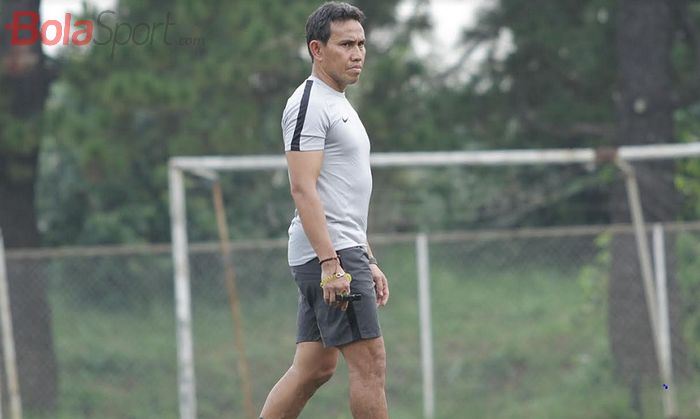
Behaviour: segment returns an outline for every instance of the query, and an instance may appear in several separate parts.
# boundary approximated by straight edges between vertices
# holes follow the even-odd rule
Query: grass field
[[[469,263],[445,254],[432,259],[432,305],[437,415],[440,419],[469,418],[513,419],[518,418],[615,419],[636,418],[629,408],[626,387],[614,379],[606,332],[604,298],[596,302],[580,279],[581,270],[534,266],[523,269],[468,269]],[[107,310],[93,305],[76,304],[57,290],[52,296],[56,348],[60,369],[60,410],[51,419],[173,419],[178,417],[174,310],[169,301],[172,292],[169,282],[164,282],[163,296],[142,307]],[[416,281],[411,247],[396,246],[383,252],[383,265],[392,285],[391,303],[380,312],[388,355],[387,393],[392,419],[422,418],[422,402]],[[229,309],[224,296],[208,282],[200,293],[194,285],[194,327],[199,419],[243,418]],[[258,294],[246,288],[242,278],[241,293],[255,401],[259,407],[271,386],[290,364],[294,348],[296,291],[286,272],[281,272],[273,285]],[[350,419],[346,367],[341,361],[336,375],[310,402],[301,418]],[[700,386],[692,383],[678,383],[675,389],[683,418],[699,418],[697,401]],[[661,383],[649,383],[644,392],[645,418],[661,418]]]

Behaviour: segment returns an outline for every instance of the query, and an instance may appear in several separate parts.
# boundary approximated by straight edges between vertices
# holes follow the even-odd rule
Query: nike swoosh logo
[[[343,122],[346,123],[348,121],[349,117],[345,116],[346,117],[342,117]]]

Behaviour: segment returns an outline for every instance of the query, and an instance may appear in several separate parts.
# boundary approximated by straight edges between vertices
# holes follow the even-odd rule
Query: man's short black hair
[[[363,12],[355,6],[344,2],[336,2],[334,1],[325,3],[313,12],[309,17],[306,24],[306,39],[307,47],[313,63],[313,56],[308,43],[316,39],[326,45],[331,35],[331,22],[336,21],[356,20],[360,23],[363,23],[365,16]]]

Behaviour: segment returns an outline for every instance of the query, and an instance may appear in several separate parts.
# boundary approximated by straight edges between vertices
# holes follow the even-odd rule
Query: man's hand
[[[377,306],[384,306],[387,304],[389,297],[389,289],[388,282],[386,277],[379,267],[375,264],[370,264],[370,268],[375,285],[375,289],[377,298]]]
[[[350,284],[346,278],[345,273],[338,263],[334,263],[323,264],[326,265],[331,265],[328,270],[324,265],[322,272],[322,279],[327,277],[330,275],[336,276],[336,278],[327,282],[323,289],[323,297],[325,302],[330,305],[339,308],[343,311],[347,309],[349,302],[340,302],[336,301],[336,294],[348,294],[350,291]]]

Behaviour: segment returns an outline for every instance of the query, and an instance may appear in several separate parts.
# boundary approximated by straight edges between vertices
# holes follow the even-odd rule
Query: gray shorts
[[[338,251],[342,267],[347,272],[351,274],[352,278],[350,285],[351,293],[362,293],[362,300],[349,302],[347,310],[343,312],[338,308],[326,304],[323,299],[323,291],[319,284],[321,279],[321,268],[317,257],[304,264],[291,267],[292,274],[299,289],[296,343],[322,340],[324,347],[337,347],[357,340],[375,338],[381,336],[381,331],[378,319],[375,288],[368,262],[368,255],[363,247],[359,246]]]

